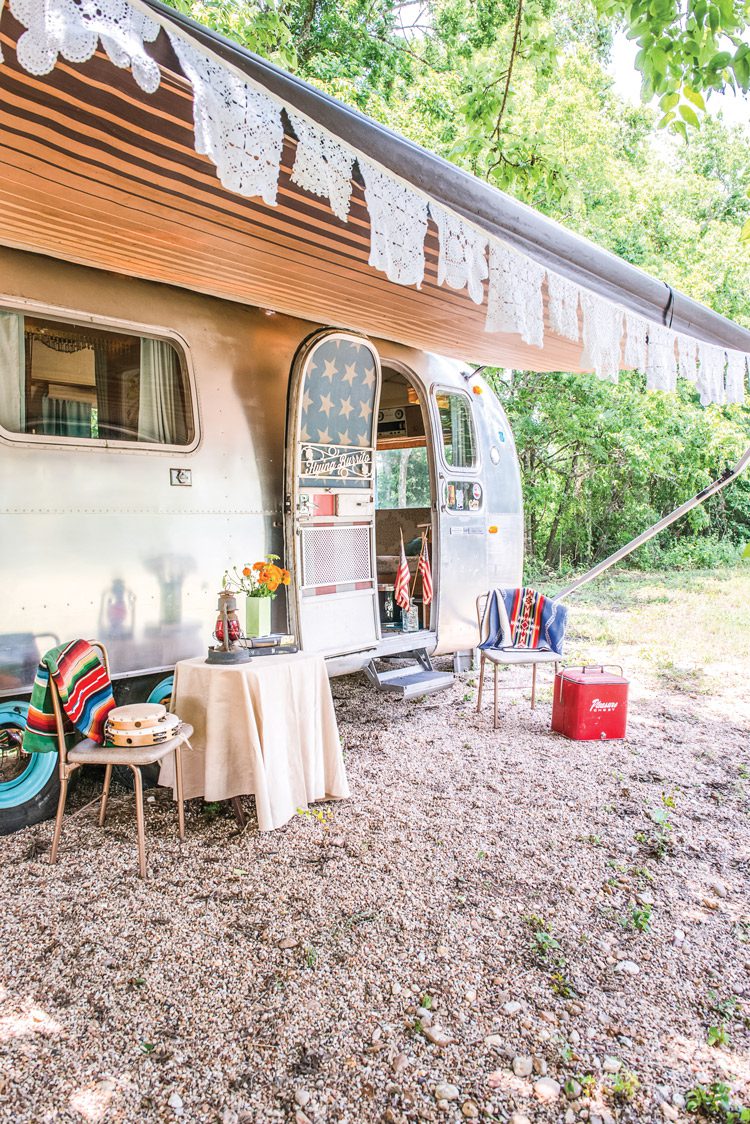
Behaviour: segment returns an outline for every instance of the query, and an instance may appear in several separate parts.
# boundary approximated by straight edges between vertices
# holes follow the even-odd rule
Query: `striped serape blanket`
[[[56,752],[58,748],[53,705],[50,686],[50,675],[54,678],[66,721],[66,736],[69,742],[76,732],[101,744],[104,740],[104,727],[107,715],[115,705],[110,679],[97,651],[86,640],[76,640],[47,651],[39,665],[32,691],[26,730],[23,737],[23,750],[27,753]]]
[[[567,608],[550,598],[528,587],[512,589],[498,589],[491,591],[488,597],[482,623],[482,642],[478,646],[482,649],[537,649],[562,654],[568,612]]]

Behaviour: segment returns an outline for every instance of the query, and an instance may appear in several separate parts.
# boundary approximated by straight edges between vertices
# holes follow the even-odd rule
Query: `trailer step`
[[[415,664],[411,666],[403,666],[384,671],[378,669],[374,660],[367,665],[365,672],[371,683],[379,690],[386,691],[405,699],[428,695],[452,686],[454,682],[454,676],[452,672],[434,670],[426,650],[422,649],[407,653],[401,653],[399,659],[414,658]]]

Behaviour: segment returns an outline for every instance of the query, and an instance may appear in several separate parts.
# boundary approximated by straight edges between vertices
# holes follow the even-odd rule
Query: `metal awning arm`
[[[728,468],[722,476],[611,555],[577,578],[555,596],[554,600],[562,600],[597,577],[697,506],[735,480],[750,465],[750,446],[732,468]]]

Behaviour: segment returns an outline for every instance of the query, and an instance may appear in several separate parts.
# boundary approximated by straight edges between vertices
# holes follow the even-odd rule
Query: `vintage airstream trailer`
[[[106,640],[122,697],[153,691],[178,658],[202,651],[209,642],[217,588],[225,569],[272,552],[283,556],[295,576],[287,596],[276,600],[274,627],[293,631],[303,648],[324,653],[332,675],[370,666],[377,656],[416,652],[420,694],[433,685],[428,655],[470,649],[475,642],[474,599],[487,586],[519,583],[522,570],[522,503],[513,437],[496,397],[463,360],[539,370],[589,370],[613,378],[621,366],[642,366],[651,385],[668,388],[679,373],[697,382],[705,400],[742,397],[750,333],[280,70],[153,0],[105,0],[94,6],[10,3],[0,16],[0,161],[0,482],[5,610],[0,645],[0,734],[20,726],[37,658],[54,639],[89,634]],[[406,630],[389,597],[401,540],[416,541],[429,532],[435,597]],[[47,757],[0,781],[0,832],[45,813],[54,794],[54,764]]]

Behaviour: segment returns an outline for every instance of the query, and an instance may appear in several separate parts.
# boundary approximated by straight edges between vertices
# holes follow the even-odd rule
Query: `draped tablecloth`
[[[208,801],[220,801],[247,794],[254,794],[260,831],[281,827],[300,809],[317,800],[346,798],[350,795],[328,677],[321,656],[298,653],[286,655],[258,656],[243,664],[228,666],[208,665],[202,657],[177,662],[172,711],[195,728],[190,749],[182,754],[185,799],[202,796]],[[174,787],[174,765],[171,757],[161,764],[160,784]]]

